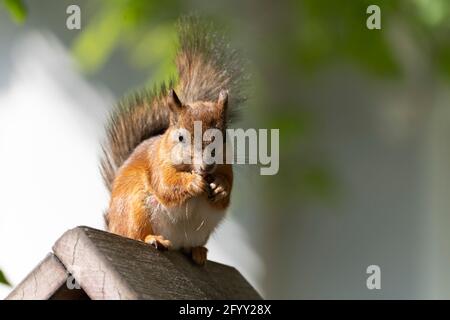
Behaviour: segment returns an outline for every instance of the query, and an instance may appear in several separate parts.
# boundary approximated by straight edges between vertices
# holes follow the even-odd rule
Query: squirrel
[[[230,202],[230,196],[233,184],[233,171],[230,163],[206,163],[203,159],[198,163],[177,164],[172,161],[171,152],[175,147],[193,158],[193,152],[186,134],[194,136],[194,121],[201,121],[203,132],[207,129],[217,129],[224,133],[239,106],[246,100],[242,93],[244,80],[242,63],[236,50],[230,48],[224,37],[210,24],[195,15],[179,18],[177,25],[179,47],[175,59],[177,71],[176,81],[172,80],[150,90],[140,91],[118,103],[113,109],[106,126],[106,140],[102,145],[101,172],[105,183],[111,194],[109,207],[105,213],[105,220],[108,231],[129,238],[146,242],[160,250],[181,250],[190,255],[195,264],[204,265],[207,259],[207,250],[205,246],[209,237],[224,217]],[[203,151],[208,142],[202,142]]]

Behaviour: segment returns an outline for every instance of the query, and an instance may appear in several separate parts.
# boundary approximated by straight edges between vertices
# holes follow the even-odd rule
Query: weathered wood
[[[196,299],[261,299],[259,295],[235,268],[209,261],[202,267],[196,265],[187,257],[179,252],[161,252],[146,244],[102,231],[86,227],[79,227],[68,231],[56,242],[53,248],[54,254],[49,254],[10,294],[6,299]],[[73,288],[74,278],[81,288]]]
[[[53,248],[55,254],[64,265],[69,272],[73,274],[90,299],[261,299],[259,295],[236,269],[209,260],[203,268],[193,264],[190,259],[179,252],[160,252],[147,244],[118,236],[110,233],[86,227],[79,227],[68,231],[57,241]]]
[[[5,298],[8,300],[45,300],[51,298],[54,293],[60,288],[66,285],[66,281],[68,276],[66,270],[59,260],[52,254],[50,253],[18,286]]]

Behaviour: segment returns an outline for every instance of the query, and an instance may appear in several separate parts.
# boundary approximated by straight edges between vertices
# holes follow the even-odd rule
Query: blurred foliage
[[[450,0],[378,0],[376,4],[381,7],[382,30],[369,31],[364,27],[367,18],[366,9],[374,1],[366,0],[345,0],[341,1],[327,0],[290,0],[284,4],[287,13],[286,22],[290,24],[291,33],[282,35],[284,44],[279,51],[294,74],[319,71],[337,62],[346,62],[356,64],[373,73],[384,76],[398,75],[400,70],[386,35],[391,22],[397,19],[405,20],[416,37],[431,56],[438,70],[450,75],[450,44],[448,40],[450,24]],[[130,64],[138,69],[152,70],[152,80],[159,81],[174,70],[172,62],[175,48],[174,43],[175,39],[174,23],[179,15],[186,12],[184,8],[185,3],[179,0],[158,1],[154,0],[95,0],[88,3],[90,15],[73,44],[73,52],[83,70],[89,73],[94,73],[100,70],[117,49],[124,50],[129,58]],[[23,22],[27,15],[27,10],[22,0],[3,0],[5,7],[16,22]],[[221,19],[226,20],[221,14]]]
[[[176,38],[174,22],[180,13],[180,2],[175,0],[165,1],[116,0],[102,0],[95,3],[95,12],[73,43],[73,52],[82,69],[89,73],[95,73],[104,65],[116,49],[124,50],[131,66],[137,69],[151,71],[151,82],[163,80],[174,74],[175,67],[172,62],[174,57]]]
[[[308,0],[304,1],[291,1],[297,16],[295,20],[297,25],[293,28],[295,34],[291,37],[290,48],[286,52],[287,57],[294,67],[300,68],[305,72],[317,71],[336,63],[351,62],[363,67],[368,71],[383,75],[391,75],[396,72],[397,68],[383,33],[378,31],[368,31],[366,27],[366,9],[371,1],[319,1]],[[384,24],[386,14],[396,6],[396,1],[378,1],[377,4],[381,6],[382,26],[386,28]]]
[[[298,1],[292,0],[291,4],[296,16],[291,19],[295,34],[288,38],[289,50],[285,50],[286,57],[294,67],[298,67],[303,72],[311,72],[320,70],[333,64],[345,62],[358,65],[363,69],[379,76],[400,76],[399,64],[393,52],[389,29],[396,27],[395,23],[400,22],[405,23],[420,47],[429,54],[438,74],[443,72],[446,76],[450,75],[450,54],[448,37],[450,36],[450,0],[380,0],[375,3],[381,8],[382,30],[369,30],[365,28],[367,16],[366,8],[374,2],[369,0],[353,1],[334,1],[328,0],[318,1],[310,0]],[[297,73],[297,68],[292,70]]]
[[[6,278],[3,272],[2,271],[1,269],[0,271],[0,284],[2,284],[10,286],[10,284],[8,280]]]
[[[23,0],[3,0],[4,5],[7,10],[9,11],[10,15],[15,22],[19,24],[23,23],[25,20],[27,15],[27,11],[25,6],[22,1]]]
[[[450,2],[447,0],[414,0],[415,4],[417,7],[418,13],[423,23],[428,25],[431,27],[438,27],[445,22],[445,20],[449,18],[450,12]]]
[[[323,160],[326,157],[320,157],[320,162],[317,156],[318,150],[315,149],[315,145],[311,141],[311,137],[316,128],[312,125],[316,122],[312,113],[306,111],[297,105],[294,105],[283,113],[271,116],[267,124],[270,128],[278,128],[280,131],[280,169],[277,175],[269,178],[268,184],[272,186],[275,184],[282,186],[289,186],[282,188],[268,188],[267,198],[274,203],[278,199],[297,199],[302,196],[302,201],[308,199],[315,200],[319,199],[328,203],[332,203],[335,199],[337,192],[337,183],[330,168],[329,163]]]
[[[286,80],[282,88],[282,94],[278,94],[272,78],[264,85],[269,95],[276,95],[270,100],[265,121],[269,127],[280,128],[280,170],[277,176],[269,178],[267,195],[269,202],[278,203],[278,199],[318,198],[322,201],[333,201],[338,194],[340,181],[334,175],[332,160],[321,154],[320,146],[315,143],[315,135],[320,128],[314,115],[314,108],[303,101],[301,94],[286,94],[286,92],[296,92],[318,73],[327,72],[335,66],[351,66],[380,79],[394,79],[400,81],[404,80],[402,57],[394,45],[398,35],[392,32],[399,26],[403,27],[407,37],[411,38],[431,69],[429,72],[434,76],[450,77],[450,0],[380,0],[375,2],[368,0],[345,0],[341,1],[327,0],[292,0],[283,8],[282,21],[276,21],[283,26],[274,26],[273,34],[265,35],[267,42],[260,50],[270,48],[270,60],[275,62],[277,70]],[[381,10],[381,30],[370,30],[366,29],[367,7],[372,4],[377,4]],[[273,188],[274,185],[290,187]]]
[[[314,129],[312,124],[315,122],[312,114],[294,106],[290,110],[280,114],[276,114],[268,121],[267,125],[271,128],[278,128],[280,131],[280,169],[278,173],[275,177],[270,177],[271,183],[278,181],[279,185],[286,185],[290,188],[278,188],[275,190],[270,189],[271,196],[276,199],[285,198],[296,198],[300,195],[305,198],[319,198],[323,200],[331,200],[334,194],[335,184],[332,174],[326,165],[320,164],[315,160],[308,158],[308,154],[315,154],[308,145],[309,136]]]
[[[425,40],[427,45],[436,55],[447,58],[438,60],[438,64],[445,59],[446,71],[450,63],[448,38],[438,34],[448,36],[450,16],[450,0],[380,0],[376,3],[381,7],[382,31],[369,31],[365,27],[367,17],[366,10],[373,1],[365,0],[356,1],[352,0],[337,1],[329,0],[292,0],[286,3],[292,16],[287,19],[292,33],[283,36],[284,44],[282,54],[291,67],[292,72],[311,72],[320,70],[337,62],[347,62],[359,65],[368,71],[383,76],[399,75],[399,67],[393,55],[391,46],[384,31],[389,28],[390,22],[398,18],[408,22],[418,39]],[[157,67],[157,81],[164,74],[173,70],[172,62],[175,46],[174,22],[184,9],[180,0],[161,1],[149,0],[96,0],[94,8],[94,13],[74,43],[73,48],[74,53],[84,70],[94,73],[101,68],[116,49],[120,48],[127,51],[131,64],[138,68]],[[21,1],[10,1],[15,4]]]

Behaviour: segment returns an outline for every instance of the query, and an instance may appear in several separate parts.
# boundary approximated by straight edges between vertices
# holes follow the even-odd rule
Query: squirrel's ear
[[[217,105],[220,111],[221,115],[221,126],[225,128],[226,126],[227,120],[228,114],[227,116],[228,102],[228,91],[226,90],[221,90],[219,94],[219,99],[218,97]]]
[[[228,91],[226,90],[221,90],[219,94],[219,96],[217,104],[222,110],[223,113],[227,113],[226,112],[228,105]]]
[[[170,89],[168,96],[168,105],[171,110],[173,113],[177,113],[181,110],[182,106],[182,104],[178,97],[173,89]]]

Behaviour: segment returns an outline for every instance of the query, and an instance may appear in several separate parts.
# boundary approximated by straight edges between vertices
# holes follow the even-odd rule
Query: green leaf
[[[7,279],[6,278],[3,272],[2,271],[1,269],[0,271],[0,284],[4,284],[9,286],[11,285]]]
[[[418,13],[422,21],[426,24],[433,27],[437,26],[441,24],[445,21],[448,16],[448,11],[450,7],[447,0],[435,0],[431,1],[423,0],[414,0],[415,4],[417,8]]]
[[[6,8],[9,12],[11,16],[11,17],[16,23],[21,24],[24,22],[27,16],[27,10],[22,0],[3,0],[3,2]]]
[[[72,50],[75,57],[83,70],[92,73],[96,71],[105,64],[108,58],[116,47],[123,29],[122,8],[120,7],[113,7],[102,12],[98,18],[87,27],[85,29],[75,40]]]
[[[130,44],[131,51],[130,60],[135,67],[147,69],[152,68],[151,76],[148,82],[149,85],[159,82],[168,80],[176,74],[176,68],[174,62],[173,64],[177,46],[175,44],[177,39],[175,29],[172,22],[167,24],[163,24],[150,30],[143,35],[140,41]]]

